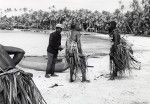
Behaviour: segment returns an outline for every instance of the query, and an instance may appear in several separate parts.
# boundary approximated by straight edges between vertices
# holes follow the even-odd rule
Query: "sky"
[[[117,3],[121,0],[0,0],[0,7],[1,9],[10,8],[21,8],[25,7],[29,8],[36,9],[48,10],[48,7],[52,7],[54,5],[56,9],[56,10],[65,8],[66,6],[69,9],[73,10],[78,9],[85,8],[83,9],[88,9],[93,11],[97,10],[101,12],[101,11],[105,10],[106,11],[112,12],[117,8],[119,8],[119,3]],[[124,5],[125,5],[126,10],[127,9],[129,8],[129,3],[133,0],[122,0]]]

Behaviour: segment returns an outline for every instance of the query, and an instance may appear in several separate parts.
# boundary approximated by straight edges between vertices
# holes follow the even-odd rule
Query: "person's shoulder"
[[[0,46],[0,47],[4,47],[1,43]]]
[[[0,49],[3,49],[4,47],[1,43],[0,45]]]
[[[50,36],[54,36],[56,33],[55,31],[51,33],[50,32]]]
[[[55,32],[51,32],[50,34],[55,34],[57,32],[53,31]]]

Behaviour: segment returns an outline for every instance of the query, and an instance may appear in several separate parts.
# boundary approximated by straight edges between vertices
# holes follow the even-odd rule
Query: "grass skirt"
[[[0,73],[0,95],[2,95],[3,97],[2,99],[1,97],[0,104],[46,104],[46,103],[35,84],[33,80],[32,81],[32,76],[34,76],[30,73],[27,73],[19,69],[16,68],[2,73]]]
[[[131,71],[131,69],[140,69],[140,62],[139,62],[135,59],[133,55],[133,51],[131,45],[130,46],[128,42],[127,44],[127,41],[123,38],[121,38],[121,40],[120,44],[116,45],[113,44],[110,50],[110,71],[113,72],[117,72],[121,74],[122,75],[126,71],[128,71],[126,70]]]
[[[73,74],[74,74],[76,80],[77,74],[79,71],[79,69],[82,73],[82,77],[84,79],[83,77],[85,77],[86,71],[86,67],[87,67],[86,63],[86,59],[84,55],[83,57],[83,54],[79,52],[79,50],[80,46],[76,43],[78,42],[73,42],[67,41],[66,44],[66,53],[65,51],[66,55],[66,59],[68,64],[70,68],[70,70],[73,70]]]

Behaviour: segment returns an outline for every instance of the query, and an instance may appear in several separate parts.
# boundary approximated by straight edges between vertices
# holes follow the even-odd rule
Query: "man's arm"
[[[62,36],[60,39],[58,50],[61,51],[65,48],[61,45],[61,40]]]
[[[76,34],[78,48],[80,54],[83,54],[82,50],[81,41],[81,34],[79,32],[77,36]]]
[[[14,55],[12,59],[15,65],[16,65],[20,62],[23,57],[25,53],[26,52],[22,49],[10,46],[4,46],[5,51],[10,55]]]

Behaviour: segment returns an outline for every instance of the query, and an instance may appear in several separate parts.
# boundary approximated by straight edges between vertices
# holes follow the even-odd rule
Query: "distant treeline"
[[[107,11],[101,11],[103,12],[96,11],[92,12],[92,11],[86,9],[74,10],[70,10],[66,8],[62,10],[55,10],[55,9],[54,5],[53,8],[49,9],[49,12],[40,10],[37,11],[26,8],[19,9],[25,12],[21,15],[8,17],[3,14],[10,12],[17,11],[17,9],[11,10],[13,9],[9,8],[1,12],[0,25],[0,29],[12,29],[16,28],[21,29],[45,29],[43,30],[51,29],[55,29],[55,25],[58,23],[63,23],[64,27],[64,30],[68,30],[72,21],[76,21],[76,22],[81,30],[88,31],[103,33],[106,33],[105,25],[111,20],[115,20],[116,21],[118,25],[117,26],[120,32],[122,33],[129,34],[131,33],[137,35],[147,35],[149,34],[150,24],[150,0],[142,0],[142,3],[137,0],[132,0],[132,3],[130,4],[131,10],[126,12],[124,12],[124,6],[121,1],[119,2],[120,6],[120,8],[116,9],[115,12],[111,13]]]

